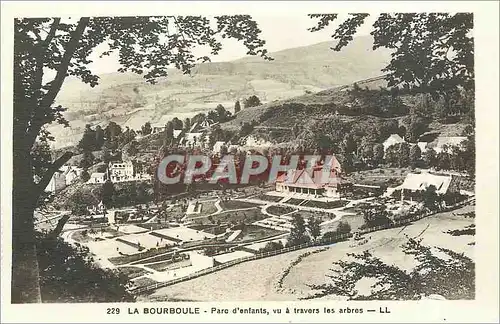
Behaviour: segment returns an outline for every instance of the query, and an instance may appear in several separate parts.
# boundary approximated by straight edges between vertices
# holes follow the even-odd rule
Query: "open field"
[[[405,235],[423,238],[423,244],[434,246],[439,246],[459,252],[463,252],[468,256],[473,258],[473,246],[468,244],[474,241],[474,237],[469,235],[453,236],[443,232],[456,229],[462,229],[473,223],[474,220],[452,215],[474,210],[473,206],[467,206],[455,211],[442,213],[425,218],[405,227],[395,228],[372,233],[367,236],[371,238],[364,246],[350,247],[351,242],[343,242],[332,245],[324,251],[308,256],[290,270],[289,274],[283,279],[283,288],[279,292],[275,289],[277,280],[292,261],[305,252],[324,248],[318,247],[305,249],[241,264],[215,273],[160,289],[148,296],[141,297],[141,301],[148,301],[172,299],[207,301],[224,301],[293,300],[310,295],[312,291],[306,285],[324,283],[333,262],[344,258],[347,252],[361,252],[367,249],[383,260],[394,264],[405,269],[411,269],[414,265],[414,260],[403,253],[400,247],[406,240]],[[245,290],[241,287],[252,287]]]

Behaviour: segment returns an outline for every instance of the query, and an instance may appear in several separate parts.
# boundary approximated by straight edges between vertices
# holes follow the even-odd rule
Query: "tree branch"
[[[47,36],[44,41],[40,44],[43,48],[47,48],[55,35],[56,32],[60,22],[61,18],[54,18],[54,22],[52,24]]]
[[[34,89],[36,89],[36,93],[33,95],[31,104],[34,110],[36,109],[38,104],[37,100],[43,96],[42,91],[43,73],[43,69],[48,48],[56,32],[60,22],[61,18],[55,18],[48,33],[47,37],[42,41],[40,37],[40,43],[35,48],[37,53],[36,68],[34,75]]]
[[[38,192],[40,193],[46,188],[50,181],[54,173],[58,171],[73,155],[73,153],[71,152],[66,152],[51,164],[42,179],[38,182],[37,187]]]
[[[80,19],[76,28],[72,35],[71,39],[68,43],[60,65],[54,80],[50,82],[51,86],[46,96],[43,98],[41,106],[48,106],[52,104],[60,89],[65,79],[70,62],[79,44],[79,42],[89,22],[90,18],[88,17],[84,17]]]
[[[90,18],[88,17],[84,17],[80,19],[76,28],[72,34],[71,40],[67,44],[64,54],[54,79],[50,83],[50,87],[47,93],[43,98],[38,106],[37,106],[35,115],[32,120],[32,125],[29,131],[29,136],[31,147],[36,139],[44,123],[43,116],[46,111],[53,103],[66,77],[70,62],[79,44],[79,42],[89,22]]]
[[[64,215],[63,217],[59,219],[57,224],[55,228],[48,234],[48,238],[51,239],[55,239],[59,236],[63,229],[65,224],[66,224],[70,217],[69,213],[68,215]]]

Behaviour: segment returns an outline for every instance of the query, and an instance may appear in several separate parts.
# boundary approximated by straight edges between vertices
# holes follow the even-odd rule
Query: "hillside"
[[[390,58],[389,52],[382,50],[372,51],[372,37],[358,37],[341,52],[331,51],[332,42],[327,42],[271,53],[274,61],[265,61],[257,57],[248,57],[230,62],[201,64],[193,70],[192,76],[186,76],[175,70],[166,78],[161,78],[156,85],[146,84],[141,76],[129,73],[113,73],[100,76],[100,84],[93,89],[77,80],[67,79],[56,101],[69,109],[65,115],[72,127],[64,129],[60,126],[52,125],[48,128],[56,135],[56,146],[61,147],[74,144],[80,138],[86,123],[104,125],[114,120],[119,125],[137,129],[147,121],[155,123],[164,123],[174,117],[184,119],[200,112],[206,112],[221,104],[232,112],[235,101],[256,94],[265,103],[300,96],[307,92],[317,92],[337,86],[380,75],[381,68],[385,66]]]
[[[307,94],[283,100],[276,100],[262,105],[241,110],[232,120],[221,125],[223,129],[238,133],[244,124],[253,124],[254,128],[250,134],[276,144],[279,147],[295,147],[299,146],[314,147],[319,137],[324,136],[343,142],[347,133],[351,133],[359,144],[361,138],[366,137],[379,143],[383,142],[390,134],[401,132],[401,127],[406,127],[409,120],[409,115],[421,101],[420,97],[413,95],[401,95],[393,96],[385,90],[386,82],[383,75],[311,94]],[[429,114],[424,131],[432,131],[445,136],[457,136],[461,135],[466,124],[458,119],[453,122],[442,124]],[[330,143],[335,146],[341,143]]]

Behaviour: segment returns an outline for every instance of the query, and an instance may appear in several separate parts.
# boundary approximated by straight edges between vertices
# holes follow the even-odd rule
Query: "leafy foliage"
[[[292,222],[291,220],[292,227],[287,243],[288,246],[300,245],[301,244],[309,242],[310,238],[307,234],[307,229],[304,218],[300,215],[298,214],[294,214],[293,217]]]
[[[386,205],[378,205],[365,209],[361,212],[363,213],[364,223],[361,227],[367,228],[379,226],[384,226],[392,222],[389,217],[389,213],[386,209]]]
[[[114,206],[115,200],[115,190],[114,185],[111,181],[107,180],[103,185],[101,191],[101,199],[103,204],[108,208]]]
[[[234,112],[235,114],[241,111],[241,106],[239,101],[236,101],[234,108]]]
[[[53,239],[44,236],[40,236],[38,240],[37,250],[41,280],[40,283],[43,302],[132,302],[135,298],[125,289],[129,279],[124,275],[114,271],[103,269],[97,266],[92,258],[88,248],[78,245],[74,246],[67,243],[61,238]]]
[[[248,108],[255,107],[261,105],[261,101],[260,100],[256,95],[253,95],[249,97],[244,101],[244,108]]]
[[[144,75],[146,82],[155,83],[156,78],[168,76],[168,68],[174,67],[187,74],[197,62],[210,60],[207,56],[197,57],[192,53],[196,47],[209,47],[213,56],[222,49],[221,38],[232,38],[243,42],[250,55],[259,55],[265,59],[271,59],[263,47],[265,43],[259,36],[261,31],[249,15],[215,16],[213,20],[200,16],[112,17],[83,17],[78,19],[44,18],[22,18],[14,20],[14,71],[13,162],[14,166],[13,185],[13,269],[12,302],[41,301],[37,292],[39,283],[34,271],[28,274],[19,260],[27,259],[36,266],[36,256],[22,251],[22,246],[29,245],[33,246],[35,241],[33,215],[38,200],[55,172],[72,157],[72,152],[67,152],[52,162],[45,156],[43,162],[44,174],[35,178],[33,164],[41,162],[32,158],[31,153],[37,139],[42,142],[52,139],[44,127],[53,122],[69,125],[63,116],[64,108],[54,102],[67,76],[73,76],[94,87],[100,79],[89,68],[91,61],[89,57],[100,45],[104,46],[103,56],[118,52],[121,72],[129,71]],[[110,139],[108,149],[116,149],[114,138],[118,135],[117,127],[108,127],[105,131],[106,138]],[[55,72],[53,78],[46,71]]]
[[[338,235],[347,234],[351,232],[351,226],[345,221],[340,221],[336,229],[333,231],[328,232],[324,233],[323,238],[325,239],[329,239],[337,237]]]
[[[152,133],[152,129],[151,124],[150,122],[146,122],[141,128],[141,131],[143,135],[148,135]]]
[[[266,244],[263,248],[259,249],[260,254],[261,253],[270,252],[283,249],[284,247],[283,243],[280,241],[274,242],[276,241],[272,241],[267,243]]]
[[[405,143],[399,143],[388,147],[385,153],[385,161],[392,166],[401,167],[405,167],[409,166],[410,162],[410,147],[408,143],[404,142]]]
[[[473,13],[385,13],[379,15],[373,26],[371,34],[374,38],[374,49],[384,47],[393,50],[391,62],[384,68],[389,87],[398,87],[415,92],[432,93],[435,97],[442,95],[446,97],[450,94],[460,89],[474,89],[474,45],[471,31],[473,27]],[[351,15],[337,27],[333,35],[338,42],[333,50],[339,51],[351,41],[359,26],[363,24],[368,14],[356,13]],[[320,20],[317,26],[310,31],[317,31],[326,28],[336,17],[330,14],[321,15],[315,14],[309,17]]]
[[[321,236],[321,230],[320,223],[321,225],[321,220],[320,218],[312,217],[308,219],[307,225],[307,229],[311,237],[315,240]]]
[[[405,254],[414,257],[418,265],[410,272],[384,262],[367,251],[360,254],[348,254],[354,261],[343,261],[334,262],[333,275],[328,276],[332,282],[320,285],[310,285],[313,289],[321,291],[305,299],[311,299],[331,295],[344,296],[352,300],[418,300],[430,295],[439,295],[451,300],[464,299],[474,299],[475,293],[475,266],[472,260],[460,253],[447,249],[438,247],[432,248],[421,244],[421,239],[408,238],[408,240],[402,247]],[[362,294],[356,288],[356,284],[363,278],[374,280],[369,294]],[[438,254],[445,255],[439,258]]]
[[[95,157],[92,152],[88,151],[84,151],[83,156],[80,162],[80,167],[86,169],[90,167],[94,164],[95,160]]]

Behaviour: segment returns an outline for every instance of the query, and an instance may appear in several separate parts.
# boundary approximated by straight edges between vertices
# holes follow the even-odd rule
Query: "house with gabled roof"
[[[436,139],[436,140],[429,144],[429,147],[433,148],[436,152],[437,153],[444,152],[442,151],[447,151],[451,148],[453,147],[457,147],[461,148],[463,143],[467,140],[467,137],[461,136],[441,136]]]
[[[400,135],[396,134],[392,134],[383,142],[384,152],[390,147],[397,144],[404,143],[406,142]]]
[[[340,192],[342,191],[342,187],[350,184],[342,178],[341,175],[342,170],[340,164],[337,159],[333,156],[326,167],[319,165],[313,168],[305,169],[288,170],[288,172],[279,176],[276,181],[276,191],[283,193],[293,193],[307,195],[309,199],[321,197],[336,198],[340,198]]]
[[[433,186],[437,195],[440,196],[447,196],[447,195],[460,193],[456,177],[449,175],[435,174],[427,171],[423,171],[420,173],[409,173],[402,184],[394,189],[401,192],[401,200],[407,199],[411,200],[415,199],[420,200],[422,197],[422,193],[426,191],[429,187]]]

